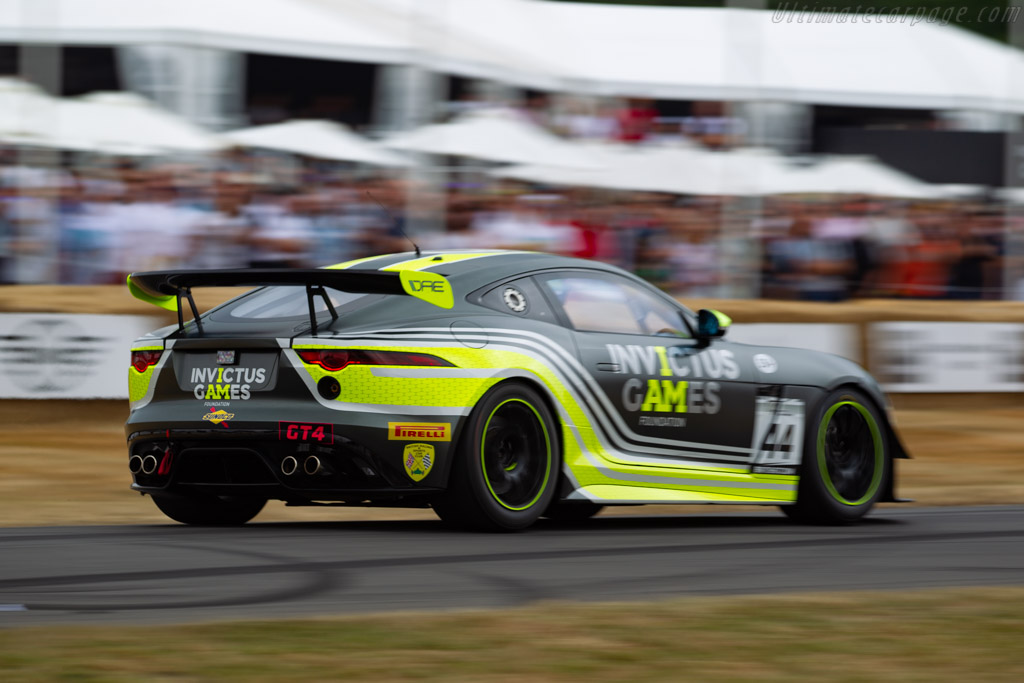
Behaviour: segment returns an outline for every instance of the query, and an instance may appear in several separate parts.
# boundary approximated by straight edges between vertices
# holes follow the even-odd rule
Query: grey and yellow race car
[[[127,282],[134,296],[177,313],[179,322],[135,341],[129,373],[131,411],[126,427],[133,490],[149,495],[168,517],[187,524],[230,525],[248,522],[273,498],[294,505],[430,506],[445,522],[500,531],[526,528],[541,516],[580,521],[609,505],[716,503],[779,505],[791,518],[819,524],[859,520],[878,501],[894,501],[894,458],[908,457],[893,428],[883,391],[866,371],[841,357],[804,350],[732,343],[723,337],[731,321],[719,311],[692,311],[630,273],[593,261],[526,252],[395,253],[317,269],[135,272]],[[196,287],[247,286],[250,290],[200,316],[192,292]]]

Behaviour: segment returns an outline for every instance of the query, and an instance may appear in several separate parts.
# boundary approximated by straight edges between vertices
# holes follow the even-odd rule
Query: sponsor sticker
[[[606,344],[610,359],[606,365],[619,375],[632,375],[622,383],[621,403],[625,411],[632,413],[666,413],[696,415],[704,414],[716,415],[722,407],[720,379],[733,380],[740,378],[740,367],[730,349],[706,349],[695,352],[690,346],[650,346]],[[685,426],[685,420],[679,415],[679,421],[643,421],[639,426]]]
[[[333,444],[333,425],[326,423],[313,423],[279,422],[279,440],[307,442],[315,442],[327,445]]]
[[[230,413],[222,409],[216,409],[212,406],[209,413],[204,414],[202,419],[213,423],[214,424],[222,424],[226,429],[229,425],[226,423],[235,417],[235,413]]]
[[[755,417],[752,447],[754,454],[753,465],[765,467],[796,467],[801,463],[805,421],[805,405],[802,400],[788,398],[758,397],[755,409]]]
[[[752,466],[752,472],[756,474],[787,475],[797,475],[797,467],[760,466]]]
[[[451,441],[451,425],[447,423],[420,423],[388,422],[388,440],[423,441]]]
[[[760,353],[753,356],[753,361],[756,368],[761,372],[767,374],[774,374],[778,369],[778,364],[776,360],[773,356],[766,354]]]
[[[268,379],[268,374],[265,368],[234,366],[225,367],[197,367],[192,369],[190,380],[193,385],[193,394],[197,400],[249,400],[252,390],[264,385]],[[218,351],[217,363],[221,363],[220,354],[229,352],[234,359],[234,351],[226,352]]]
[[[405,446],[403,452],[403,462],[404,468],[409,477],[414,481],[420,481],[428,475],[433,465],[435,458],[435,449],[433,445],[424,443],[412,443]]]

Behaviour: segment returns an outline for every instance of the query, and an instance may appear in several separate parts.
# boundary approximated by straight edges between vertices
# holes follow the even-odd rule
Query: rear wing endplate
[[[453,308],[454,296],[450,282],[441,274],[425,271],[402,271],[307,269],[228,269],[216,270],[151,271],[130,274],[127,279],[128,289],[134,297],[145,302],[177,313],[179,329],[184,330],[182,299],[187,301],[198,329],[202,333],[202,323],[191,291],[193,287],[262,286],[305,286],[312,334],[316,334],[317,324],[313,297],[321,296],[334,321],[338,316],[325,290],[329,288],[353,293],[410,295],[442,308]]]

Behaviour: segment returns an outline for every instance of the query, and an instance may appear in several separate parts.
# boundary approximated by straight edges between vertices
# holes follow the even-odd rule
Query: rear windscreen
[[[305,287],[283,286],[272,286],[262,288],[227,304],[216,312],[216,319],[266,320],[308,317],[308,305]],[[326,292],[336,310],[364,298],[368,294],[347,292],[326,288]],[[322,297],[313,296],[314,310],[318,314],[327,312],[327,307]]]

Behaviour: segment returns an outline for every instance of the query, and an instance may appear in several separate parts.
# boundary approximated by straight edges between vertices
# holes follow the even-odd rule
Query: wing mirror
[[[710,339],[724,336],[728,327],[731,325],[732,321],[728,316],[719,311],[711,309],[701,309],[698,313],[697,338],[702,341],[709,341]]]

